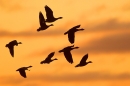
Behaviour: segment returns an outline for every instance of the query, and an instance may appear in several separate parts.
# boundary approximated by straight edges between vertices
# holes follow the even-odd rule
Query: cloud
[[[35,37],[39,36],[40,37],[44,36],[51,37],[49,36],[53,37],[51,36],[57,36],[64,35],[64,32],[68,30],[68,27],[70,27],[70,28],[74,26],[70,26],[74,23],[71,21],[67,22],[65,24],[58,26],[54,25],[54,26],[47,29],[48,30],[42,30],[44,31],[37,32],[37,29],[40,27],[38,26],[33,25],[31,28],[27,29],[24,31],[16,32],[12,32],[4,30],[4,28],[1,28],[0,33],[0,37],[25,37],[23,38],[31,37]]]
[[[55,81],[67,82],[71,81],[69,82],[76,81],[82,81],[83,82],[87,80],[87,81],[102,80],[121,80],[130,79],[130,74],[128,73],[116,74],[118,75],[108,73],[98,72],[88,72],[86,73],[76,74],[72,74],[58,75],[60,76],[54,75],[50,75],[52,76],[48,75],[38,76],[37,78],[41,79],[42,80],[52,81],[56,82]],[[32,77],[31,77],[32,79],[34,78]]]
[[[77,50],[73,52],[77,54],[87,53],[85,52],[96,53],[114,53],[125,52],[129,52],[130,50],[130,32],[129,34],[130,30],[130,25],[129,21],[128,23],[124,23],[122,22],[120,23],[116,20],[118,19],[112,19],[104,23],[98,24],[100,25],[95,26],[92,28],[85,28],[85,31],[83,31],[83,35],[86,36],[87,36],[87,33],[94,33],[96,35],[101,32],[104,34],[102,38],[96,38],[96,37],[91,40],[88,42],[86,40],[88,39],[84,39],[84,41],[77,43],[80,45],[74,45],[77,46],[81,47]],[[63,35],[63,34],[65,30],[61,29],[62,28],[58,29],[57,27],[57,30],[53,31],[51,30],[47,32],[46,31],[43,35],[43,33],[37,33],[33,34],[30,32],[29,31],[24,33],[23,31],[23,33],[21,32],[22,35],[18,34],[20,35],[18,36],[27,36],[25,37],[29,36],[31,37],[31,36],[35,37],[36,36],[43,36],[41,35],[48,36],[53,36],[57,35],[55,36]],[[28,55],[38,56],[42,56],[45,53],[49,53],[51,49],[49,47],[46,51],[44,50],[38,50],[34,51]],[[55,47],[54,50],[58,50],[63,48],[64,47],[66,46],[61,46],[63,47],[56,49]],[[106,32],[110,32],[109,34],[105,34],[103,33],[108,33]],[[86,27],[85,25],[83,28]],[[34,53],[35,51],[35,55]],[[118,32],[119,31],[121,32]],[[31,34],[28,34],[29,33]],[[51,35],[52,34],[54,35]]]
[[[117,18],[113,18],[115,19],[110,19],[104,22],[103,20],[101,23],[100,23],[96,25],[93,25],[89,26],[88,25],[88,29],[87,26],[85,26],[83,27],[87,27],[86,28],[85,30],[87,30],[85,31],[89,33],[90,32],[96,33],[97,32],[101,32],[114,31],[118,31],[123,30],[121,31],[128,30],[129,30],[130,26],[130,22],[122,22],[124,21],[120,22],[119,22]],[[95,23],[96,23],[96,22],[95,21]]]
[[[50,48],[39,50],[35,50],[37,51],[32,52],[26,56],[29,57],[32,59],[32,57],[36,57],[45,55],[46,56],[50,54],[52,52],[58,53],[55,51],[54,52],[55,48],[54,50],[51,46]]]
[[[53,74],[49,75],[51,74],[38,74],[30,75],[26,80],[23,78],[19,78],[15,76],[2,77],[1,83],[6,84],[6,83],[11,84],[16,84],[14,85],[18,84],[22,84],[26,82],[41,81],[41,82],[45,81],[50,82],[82,82],[91,81],[104,80],[111,81],[116,80],[120,81],[118,80],[129,80],[130,78],[130,74],[128,73],[113,74],[106,72],[102,72],[98,71],[96,72],[88,72],[77,74],[72,73],[71,75],[71,73],[69,74],[55,75],[57,74],[51,75]]]
[[[19,2],[21,1],[18,2],[14,0],[5,0],[7,1],[3,0],[0,0],[0,7],[5,10],[9,12],[10,10],[10,12],[15,11],[21,10],[23,8],[20,4]]]
[[[3,37],[30,37],[43,36],[56,36],[60,35],[64,33],[63,30],[57,30],[45,31],[37,32],[35,29],[34,31],[28,30],[28,31],[14,32],[4,31],[0,31],[0,36]]]
[[[86,23],[83,27],[81,23],[81,27],[85,28],[85,31],[83,31],[83,34],[94,33],[95,33],[95,34],[100,32],[107,33],[109,31],[113,32],[114,30],[116,34],[118,31],[130,31],[129,29],[130,27],[130,22],[118,22],[118,20],[116,19],[111,19],[105,22],[103,20],[100,24],[96,25],[86,25]],[[64,26],[56,27],[56,29],[52,30],[53,29],[44,30],[46,31],[37,32],[36,29],[32,28],[29,30],[18,32],[11,32],[3,30],[0,30],[0,37],[29,37],[44,36],[56,36],[63,35],[63,33],[69,29],[69,28],[67,24],[68,24],[67,22],[66,24],[62,25]],[[72,26],[69,24],[70,28],[72,27],[74,26]],[[68,28],[66,28],[66,25],[67,25]],[[72,23],[71,23],[71,24],[75,25]]]
[[[81,44],[84,46],[81,46],[80,51],[76,51],[78,54],[78,52],[81,53],[89,52],[94,53],[117,53],[121,52],[119,53],[128,52],[130,51],[130,32],[125,32],[127,33],[121,33],[110,35],[105,36],[102,38],[100,38],[96,39],[96,38],[90,41],[91,42],[86,42],[84,41],[85,42]]]
[[[130,1],[128,2],[121,7],[122,11],[130,11]]]

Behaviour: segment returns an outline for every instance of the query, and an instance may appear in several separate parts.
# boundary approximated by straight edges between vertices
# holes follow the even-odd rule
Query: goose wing
[[[80,27],[80,25],[77,25],[71,28],[66,32],[63,34],[65,35],[70,32],[71,32],[72,29],[75,29]]]
[[[64,33],[64,35],[69,34],[67,33],[71,30],[70,29]]]
[[[81,25],[77,25],[73,27],[70,29],[75,28],[79,28],[80,26]]]
[[[82,58],[80,62],[81,63],[85,63],[88,58],[88,54],[85,54]]]
[[[45,8],[46,14],[47,19],[49,20],[54,19],[53,12],[46,4]]]
[[[42,13],[43,12],[39,12],[39,19],[40,25],[41,27],[46,26],[45,19]]]
[[[45,60],[46,60],[50,59],[54,56],[55,52],[51,52],[47,57]]]
[[[26,75],[25,70],[21,70],[23,69],[19,70],[20,75],[24,77],[25,79],[26,77]]]
[[[73,44],[74,42],[75,37],[75,33],[74,32],[70,32],[69,34],[68,32],[68,38],[70,43]]]
[[[64,54],[65,57],[68,62],[72,64],[73,63],[73,59],[70,51],[65,51]]]
[[[13,58],[14,56],[14,46],[12,45],[11,44],[8,48],[10,53]]]

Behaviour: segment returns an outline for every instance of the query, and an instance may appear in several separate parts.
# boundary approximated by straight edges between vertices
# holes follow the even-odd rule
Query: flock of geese
[[[53,26],[53,24],[48,25],[45,23],[50,23],[54,22],[59,19],[62,19],[62,17],[55,18],[53,14],[53,12],[46,4],[45,8],[46,14],[47,19],[44,19],[44,17],[42,13],[43,12],[39,12],[39,18],[40,26],[37,30],[38,32],[41,31],[45,30],[51,26]],[[68,62],[72,64],[73,63],[73,59],[71,54],[71,50],[80,48],[78,47],[74,47],[74,45],[70,46],[68,46],[64,48],[61,50],[59,50],[59,53],[62,53],[63,52],[65,57]],[[82,29],[77,29],[81,26],[79,25],[77,25],[73,27],[66,32],[65,31],[64,35],[68,34],[68,39],[71,44],[73,44],[75,40],[75,32],[85,30],[81,28]],[[6,46],[9,50],[12,57],[14,57],[14,46],[18,46],[18,44],[22,44],[22,42],[17,42],[17,40],[14,40],[12,41],[7,44],[6,44],[5,48]],[[51,62],[55,60],[59,60],[57,58],[53,59],[50,59],[54,56],[55,52],[51,52],[44,60],[39,63],[41,64],[45,64],[45,63],[49,64]],[[87,65],[88,63],[92,63],[92,61],[90,61],[86,62],[86,61],[88,58],[88,53],[84,55],[79,63],[80,64],[78,64],[74,67],[81,67]],[[27,77],[26,74],[25,70],[29,70],[27,69],[32,67],[33,66],[30,66],[26,67],[22,67],[16,70],[17,71],[19,71],[20,75],[25,78]]]

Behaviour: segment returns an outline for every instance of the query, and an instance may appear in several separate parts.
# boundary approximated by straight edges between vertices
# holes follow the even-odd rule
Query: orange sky
[[[1,41],[0,48],[1,53],[0,55],[1,59],[0,66],[0,86],[41,86],[45,85],[50,86],[107,86],[129,86],[130,82],[130,67],[129,69],[130,61],[130,16],[129,18],[130,12],[130,0],[98,0],[98,2],[95,0],[63,0],[50,0],[0,0],[0,37]],[[81,23],[81,27],[86,30],[78,32],[76,34],[75,46],[81,47],[72,51],[73,58],[74,62],[73,64],[69,64],[64,57],[62,53],[58,53],[59,50],[66,46],[72,45],[68,41],[67,36],[63,33],[72,27]],[[55,22],[53,27],[51,27],[44,31],[38,32],[36,30],[39,26],[39,11],[42,11],[43,15],[45,15],[44,5],[48,5],[54,12],[55,17],[63,17],[63,19],[58,20]],[[23,43],[17,47],[15,47],[15,51],[14,58],[12,58],[8,50],[5,46],[8,42],[13,40],[15,39]],[[82,56],[86,54],[86,53],[90,54],[88,60],[91,60],[93,63],[81,68],[75,68],[74,66],[81,60]],[[48,54],[54,51],[56,52],[53,58],[58,58],[58,60],[51,63],[49,65],[45,64],[41,65],[40,61],[44,60]],[[24,66],[28,66],[32,65],[31,71],[26,71],[27,75],[26,79],[20,76],[16,69]]]

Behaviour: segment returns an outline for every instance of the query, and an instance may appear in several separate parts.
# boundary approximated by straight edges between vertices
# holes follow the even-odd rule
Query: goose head
[[[8,45],[7,43],[5,47],[8,47]]]
[[[87,64],[90,63],[92,63],[92,61],[88,61]]]
[[[60,17],[56,18],[56,21],[58,19],[62,19],[64,17]]]

